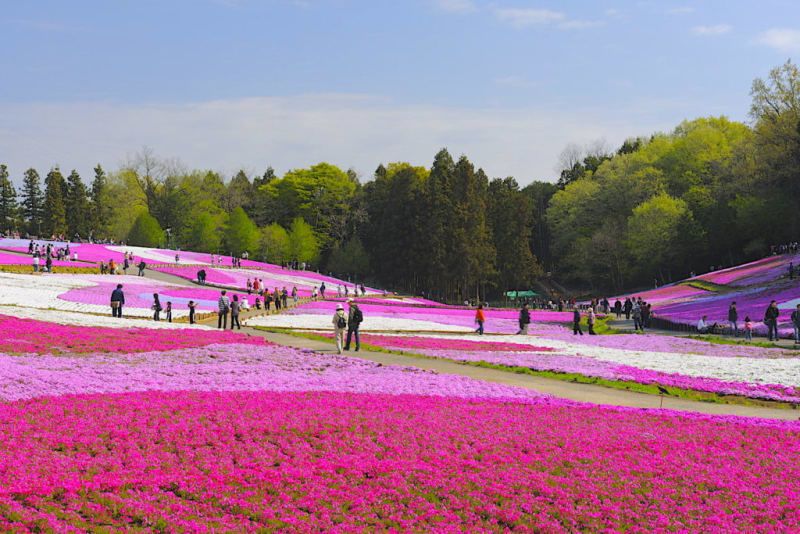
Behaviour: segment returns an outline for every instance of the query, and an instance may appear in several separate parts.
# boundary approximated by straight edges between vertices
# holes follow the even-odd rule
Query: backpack
[[[337,320],[337,327],[340,328],[345,328],[346,326],[346,321],[344,317],[343,316],[339,316]]]
[[[354,314],[352,322],[356,324],[360,324],[363,320],[363,315],[360,309],[356,309],[354,313]]]

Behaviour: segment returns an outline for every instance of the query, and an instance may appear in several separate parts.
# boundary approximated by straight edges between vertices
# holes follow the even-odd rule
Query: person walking
[[[623,307],[626,319],[626,320],[630,320],[631,318],[632,311],[633,307],[633,304],[630,298],[626,298],[625,302]]]
[[[576,306],[573,311],[573,335],[584,335],[580,326],[581,316],[580,311]]]
[[[519,314],[519,331],[516,333],[519,335],[528,335],[528,329],[531,319],[529,310],[527,302],[522,305]]]
[[[631,312],[634,322],[634,330],[637,331],[639,330],[644,331],[644,327],[642,319],[642,308],[638,302],[634,304]]]
[[[281,296],[282,306],[284,309],[288,308],[288,291],[286,287],[287,286],[284,286],[281,292]]]
[[[227,328],[227,320],[228,314],[230,307],[230,303],[229,299],[226,295],[226,290],[222,290],[219,297],[218,302],[218,329],[223,329],[223,330]]]
[[[772,300],[765,313],[764,322],[768,329],[768,335],[769,341],[776,341],[779,339],[778,332],[778,318],[780,313],[775,300]]]
[[[253,288],[253,282],[249,279],[251,278],[247,278],[246,283],[246,290],[248,294],[252,294]]]
[[[325,299],[325,295],[326,287],[325,282],[323,281],[319,289],[319,291],[320,295],[323,300]]]
[[[127,255],[126,255],[123,262],[123,272],[126,276],[127,274],[127,272],[130,266],[130,263],[128,258]]]
[[[590,307],[589,312],[587,317],[588,331],[589,335],[596,335],[594,328],[596,317],[594,309]]]
[[[483,335],[484,333],[485,314],[483,309],[483,305],[479,304],[476,310],[475,321],[478,325],[476,331],[479,335]]]
[[[110,301],[112,312],[112,317],[122,318],[122,308],[125,301],[123,289],[123,284],[117,284],[116,288],[112,291]]]
[[[793,312],[792,311],[791,317],[792,325],[793,325],[795,345],[800,344],[800,304],[798,304]]]
[[[355,336],[355,351],[360,351],[360,340],[359,331],[360,325],[363,321],[363,313],[353,299],[348,299],[349,310],[348,313],[348,324],[346,341],[344,350],[349,351],[351,344],[351,338]]]
[[[144,277],[144,273],[146,266],[145,260],[141,260],[138,265],[138,276],[140,277]]]
[[[296,286],[293,286],[293,288],[291,292],[291,296],[293,300],[294,305],[296,306],[298,302],[298,290]]]
[[[275,303],[276,311],[280,311],[282,306],[281,299],[281,295],[279,289],[275,287],[273,295],[273,299]]]
[[[165,308],[166,316],[166,320],[171,323],[172,321],[172,305],[171,301],[168,301],[166,305],[166,310]]]
[[[334,335],[336,342],[337,349],[339,354],[342,354],[345,332],[347,325],[347,319],[345,315],[343,305],[338,304],[332,319],[332,323],[334,328]]]
[[[746,315],[744,322],[744,330],[745,340],[749,342],[752,341],[753,324],[750,317]]]
[[[156,321],[160,321],[160,312],[162,311],[162,307],[160,303],[159,296],[156,292],[153,295],[154,301],[151,307],[154,313],[153,318]]]
[[[34,255],[32,262],[33,268],[33,272],[35,273],[39,272],[40,260],[39,256],[38,255]]]
[[[730,305],[728,311],[728,320],[731,330],[733,333],[734,337],[738,337],[738,313],[736,303],[734,300]]]
[[[622,305],[621,300],[617,299],[614,304],[614,308],[613,309],[617,319],[620,319],[622,314]]]
[[[230,304],[231,324],[231,331],[235,327],[241,330],[241,327],[239,322],[240,304],[238,297],[238,295],[234,295]]]
[[[54,272],[52,270],[52,257],[48,255],[46,259],[45,266],[45,268],[46,272],[50,273]]]
[[[196,303],[192,300],[191,299],[188,303],[189,313],[189,323],[191,324],[195,324]]]

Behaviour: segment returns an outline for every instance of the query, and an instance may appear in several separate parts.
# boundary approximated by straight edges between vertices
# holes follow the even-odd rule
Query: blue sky
[[[491,176],[515,176],[521,183],[554,178],[559,154],[568,143],[617,145],[627,137],[671,129],[683,119],[712,114],[747,120],[750,82],[800,52],[800,4],[789,0],[677,2],[468,0],[348,1],[344,0],[42,1],[20,2],[4,0],[1,15],[4,45],[0,61],[0,161],[8,164],[16,181],[29,165],[45,171],[55,164],[89,175],[95,162],[113,170],[146,144],[162,157],[180,160],[188,168],[208,168],[230,175],[239,168],[258,173],[271,164],[279,172],[325,160],[370,176],[377,163],[400,160],[427,165],[440,147],[468,156]]]

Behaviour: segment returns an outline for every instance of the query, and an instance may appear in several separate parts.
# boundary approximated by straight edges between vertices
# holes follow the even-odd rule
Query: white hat
[[[342,304],[338,304],[336,309],[338,310],[342,310],[344,309]]]

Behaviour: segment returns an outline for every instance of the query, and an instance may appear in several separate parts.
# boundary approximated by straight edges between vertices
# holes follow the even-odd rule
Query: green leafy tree
[[[289,232],[289,243],[290,259],[307,263],[316,261],[319,254],[319,243],[312,226],[307,223],[302,217],[296,217],[291,224]]]
[[[235,256],[240,256],[244,251],[251,252],[257,250],[260,236],[257,226],[253,223],[241,207],[236,207],[230,215],[225,230],[225,244],[229,252]]]
[[[87,189],[80,176],[74,169],[67,179],[67,191],[65,201],[66,220],[68,229],[68,237],[79,236],[86,239],[92,230],[92,211]]]
[[[355,237],[347,242],[343,247],[336,247],[332,252],[327,264],[328,270],[341,275],[355,275],[356,279],[360,279],[369,272],[369,256],[359,238]]]
[[[166,241],[166,237],[164,232],[155,218],[147,212],[142,212],[137,217],[131,229],[127,239],[128,244],[133,246],[150,247],[159,247],[164,245]]]
[[[149,213],[147,207],[147,200],[134,172],[126,169],[108,176],[108,208],[112,216],[108,226],[108,236],[116,241],[125,241],[128,237],[135,222],[142,213]]]
[[[37,170],[30,168],[24,173],[22,192],[22,214],[29,233],[34,235],[41,236],[42,232],[44,198],[41,189],[41,180]]]
[[[211,213],[200,213],[193,217],[186,239],[185,244],[188,249],[205,252],[218,252],[221,245],[221,234],[217,218],[210,214]]]
[[[0,163],[0,231],[7,231],[15,229],[17,225],[18,213],[17,194],[12,182],[10,181],[7,166]]]
[[[254,212],[254,200],[255,188],[243,170],[239,170],[227,185],[225,197],[225,210],[230,213],[237,207],[242,207],[250,217]]]
[[[45,188],[44,208],[42,230],[46,236],[62,236],[67,234],[68,229],[66,219],[65,197],[66,195],[66,183],[58,167],[54,167],[48,174],[45,180],[46,190]]]
[[[289,233],[283,227],[276,223],[272,223],[262,229],[261,233],[260,252],[262,258],[271,263],[280,265],[284,264],[290,260],[290,256],[291,246]]]

